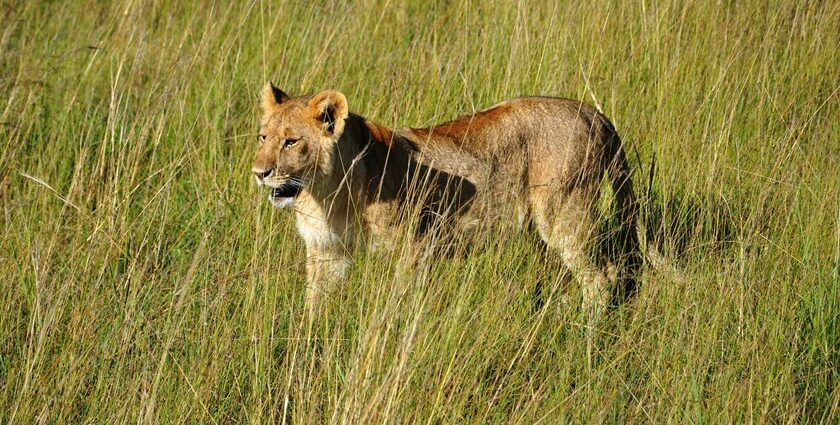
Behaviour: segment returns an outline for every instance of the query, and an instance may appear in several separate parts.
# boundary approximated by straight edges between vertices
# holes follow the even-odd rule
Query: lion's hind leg
[[[546,197],[533,198],[533,220],[541,237],[549,249],[559,253],[564,264],[571,271],[574,278],[580,285],[583,297],[582,307],[588,316],[590,329],[604,313],[610,300],[610,281],[605,273],[594,260],[592,246],[595,240],[597,228],[593,208],[595,196],[582,189],[574,189],[559,200],[554,202]]]

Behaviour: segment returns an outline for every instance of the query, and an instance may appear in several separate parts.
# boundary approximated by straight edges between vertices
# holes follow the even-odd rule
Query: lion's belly
[[[364,214],[364,221],[367,250],[377,253],[385,254],[393,252],[395,245],[399,238],[401,225],[398,223],[399,211],[395,202],[377,202],[367,207]]]
[[[438,186],[436,197],[432,197],[430,208],[436,216],[443,216],[454,231],[469,234],[488,233],[502,229],[521,229],[527,221],[527,163],[519,157],[503,157],[495,156],[489,159],[472,162],[472,166],[466,169],[449,169],[444,166],[439,168],[441,178],[429,180]]]

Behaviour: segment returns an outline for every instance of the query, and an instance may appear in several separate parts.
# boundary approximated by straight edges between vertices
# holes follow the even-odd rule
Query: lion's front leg
[[[307,246],[306,270],[307,278],[306,301],[307,308],[311,310],[315,308],[319,302],[324,296],[334,292],[337,285],[345,279],[351,262],[344,250],[338,247],[322,247],[321,246]]]

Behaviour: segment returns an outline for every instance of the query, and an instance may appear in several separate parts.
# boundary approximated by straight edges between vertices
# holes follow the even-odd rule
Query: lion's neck
[[[399,184],[403,181],[410,159],[413,143],[391,129],[351,113],[346,122],[344,132],[336,144],[333,152],[331,173],[314,176],[310,195],[330,209],[355,210],[362,209],[368,204],[380,201],[394,199],[400,190]]]

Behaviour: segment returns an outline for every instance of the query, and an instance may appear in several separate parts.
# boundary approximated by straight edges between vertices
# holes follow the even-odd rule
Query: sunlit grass
[[[0,226],[0,420],[11,422],[408,422],[453,423],[664,422],[836,422],[840,413],[840,101],[840,4],[829,2],[469,2],[465,1],[216,3],[123,1],[110,4],[79,2],[16,2],[0,5]],[[304,319],[303,251],[290,212],[271,209],[248,175],[256,146],[257,94],[268,78],[294,95],[331,87],[346,93],[352,111],[389,126],[424,126],[524,94],[560,95],[598,105],[617,127],[630,154],[647,243],[664,256],[665,265],[645,271],[637,298],[611,313],[599,326],[595,353],[588,354],[578,290],[556,260],[519,235],[490,235],[485,247],[405,273],[399,260],[358,252],[348,281],[312,322]]]

